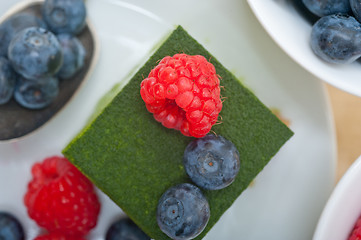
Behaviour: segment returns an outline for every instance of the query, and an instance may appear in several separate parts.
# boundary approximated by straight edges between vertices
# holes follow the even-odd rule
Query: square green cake
[[[241,168],[234,182],[227,188],[215,191],[203,191],[209,202],[211,212],[211,216],[206,229],[195,239],[202,239],[211,228],[277,152],[280,148],[293,134],[274,114],[259,101],[253,93],[246,88],[206,50],[179,25],[128,83],[101,112],[63,151],[64,155],[75,165],[99,188],[106,194],[146,233],[152,238],[158,240],[169,239],[158,227],[156,219],[156,211],[159,198],[169,187],[186,182],[190,182],[183,167],[183,154],[187,145],[193,138],[184,136],[178,131],[165,128],[153,118],[152,114],[148,112],[140,95],[140,83],[149,73],[159,60],[166,56],[172,56],[177,53],[184,53],[192,55],[202,55],[213,63],[224,87],[221,94],[226,98],[221,112],[222,120],[221,124],[213,126],[212,130],[217,134],[223,136],[234,143],[240,152]]]

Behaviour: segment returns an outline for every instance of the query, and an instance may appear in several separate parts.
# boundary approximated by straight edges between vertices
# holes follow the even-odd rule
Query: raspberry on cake
[[[100,204],[92,183],[77,169],[65,158],[57,156],[45,158],[43,162],[34,164],[32,168],[32,173],[33,179],[29,182],[27,191],[25,195],[24,200],[29,216],[40,226],[53,233],[65,234],[67,236],[72,236],[81,237],[86,235],[96,224],[100,209]]]
[[[212,126],[217,122],[218,116],[222,108],[222,102],[220,96],[220,81],[215,68],[206,58],[200,55],[175,54],[173,57],[167,56],[162,59],[157,66],[152,69],[147,78],[142,81],[140,91],[141,96],[149,112],[153,113],[154,118],[168,128],[179,130],[186,136],[203,137],[210,131]]]

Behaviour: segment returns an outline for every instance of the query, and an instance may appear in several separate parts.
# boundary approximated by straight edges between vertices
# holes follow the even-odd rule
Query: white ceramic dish
[[[344,175],[335,188],[330,197],[323,211],[314,236],[313,240],[347,240],[358,218],[361,214],[361,190],[360,186],[361,182],[361,155],[351,166]]]
[[[20,218],[26,230],[28,240],[37,235],[39,230],[34,222],[28,219],[22,200],[30,174],[31,165],[45,157],[58,154],[85,124],[92,113],[99,99],[118,82],[124,84],[130,71],[143,63],[153,48],[175,25],[180,24],[237,76],[269,107],[279,109],[282,115],[291,122],[290,128],[295,132],[294,136],[280,151],[257,177],[253,185],[242,194],[205,238],[209,240],[218,239],[246,239],[250,240],[267,239],[287,239],[298,240],[311,239],[321,211],[333,188],[335,176],[335,141],[329,106],[322,84],[288,58],[271,40],[259,24],[245,1],[231,0],[220,1],[216,0],[184,0],[180,2],[157,0],[87,0],[89,15],[99,38],[101,47],[99,62],[89,80],[63,111],[35,134],[14,143],[0,144],[0,209],[10,210]],[[101,193],[102,209],[98,225],[88,238],[92,240],[103,240],[105,232],[111,221],[121,214],[120,209]],[[7,7],[12,1],[0,2],[0,11]]]
[[[267,1],[251,0],[247,0],[255,15],[266,30],[276,43],[294,60],[307,70],[320,79],[344,91],[348,92],[357,96],[361,96],[361,83],[360,79],[361,71],[361,65],[358,61],[347,65],[338,65],[326,63],[315,55],[312,51],[309,45],[309,40],[312,26],[303,16],[302,17],[291,2],[301,0],[271,0]]]

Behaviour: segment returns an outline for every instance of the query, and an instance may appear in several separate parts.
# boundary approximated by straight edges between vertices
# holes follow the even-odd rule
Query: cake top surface
[[[101,112],[95,120],[82,131],[63,151],[64,155],[71,161],[86,175],[152,238],[157,239],[169,239],[157,226],[156,217],[156,210],[159,198],[168,188],[179,183],[190,182],[183,168],[183,154],[187,145],[193,138],[183,136],[180,132],[171,129],[167,129],[153,119],[152,114],[147,111],[139,93],[140,83],[163,56],[171,56],[177,53],[184,53],[192,55],[202,55],[212,63],[221,79],[221,84],[224,88],[221,95],[226,98],[221,113],[222,123],[213,127],[212,131],[226,138],[234,143],[240,153],[241,169],[235,181],[227,188],[215,191],[203,191],[209,202],[211,210],[211,217],[206,228],[196,239],[201,239],[212,227],[235,200],[248,186],[280,148],[293,134],[270,110],[261,103],[253,93],[243,86],[235,76],[226,69],[205,49],[179,25],[174,31],[130,80],[127,84]]]

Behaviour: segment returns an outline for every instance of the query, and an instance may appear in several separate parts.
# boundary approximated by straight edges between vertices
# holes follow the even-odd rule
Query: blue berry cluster
[[[12,97],[22,106],[29,109],[41,109],[50,105],[56,98],[59,92],[59,81],[74,77],[84,65],[86,50],[76,35],[82,31],[86,24],[86,9],[83,0],[45,0],[42,6],[42,16],[38,17],[29,13],[18,13],[13,15],[0,24],[0,105],[8,103]]]
[[[318,18],[312,28],[310,43],[313,52],[319,57],[325,61],[336,64],[347,64],[353,62],[361,56],[361,43],[360,39],[361,35],[361,0],[302,0],[305,7]]]
[[[161,230],[172,239],[181,240],[192,239],[199,235],[205,228],[210,217],[210,208],[207,200],[200,189],[201,188],[208,190],[217,190],[222,189],[228,186],[233,182],[239,171],[240,167],[240,160],[239,153],[233,143],[221,136],[210,134],[202,138],[197,139],[188,144],[185,150],[183,160],[185,170],[192,181],[195,185],[188,183],[183,183],[169,188],[161,197],[158,204],[157,213],[157,222]]]

